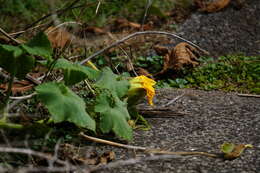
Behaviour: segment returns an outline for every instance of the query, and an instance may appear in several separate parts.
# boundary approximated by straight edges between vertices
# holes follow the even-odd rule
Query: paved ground
[[[152,147],[166,149],[173,151],[202,151],[214,153],[220,153],[220,145],[225,142],[232,142],[241,144],[250,144],[254,145],[254,149],[249,149],[244,152],[241,157],[231,161],[225,161],[221,159],[217,159],[198,156],[187,156],[175,159],[151,161],[129,166],[124,166],[117,169],[107,170],[102,172],[127,172],[132,173],[143,172],[147,173],[158,172],[185,173],[258,173],[260,172],[260,102],[259,98],[240,97],[233,93],[228,93],[213,91],[209,92],[196,90],[183,90],[165,89],[159,91],[155,102],[157,106],[163,105],[182,93],[185,92],[189,93],[170,106],[173,112],[185,112],[189,115],[179,116],[174,116],[171,118],[150,118],[149,121],[152,125],[152,129],[148,131],[136,131],[134,141],[130,144],[147,147]],[[111,150],[115,151],[118,159],[127,159],[134,156],[133,152],[106,146],[100,148],[104,150]]]
[[[183,36],[183,37],[196,43],[210,52],[216,56],[228,54],[233,53],[244,53],[247,55],[260,55],[260,0],[246,0],[242,8],[239,10],[232,4],[225,9],[219,12],[215,13],[211,13],[207,14],[198,12],[192,15],[178,30],[179,35]]]

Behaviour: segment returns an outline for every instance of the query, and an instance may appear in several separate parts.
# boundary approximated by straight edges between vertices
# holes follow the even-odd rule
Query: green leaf
[[[62,69],[64,73],[64,78],[66,86],[67,85],[72,85],[77,83],[87,78],[93,80],[99,77],[100,72],[91,68],[78,64],[71,63],[71,62],[65,59],[58,59],[54,67],[54,68],[58,69]]]
[[[25,44],[22,44],[21,47],[28,53],[32,55],[42,56],[43,57],[47,59],[47,60],[51,60],[52,54],[52,49],[51,44],[44,32],[39,32],[32,40]]]
[[[0,45],[0,66],[10,73],[15,74],[16,77],[20,78],[24,78],[27,73],[31,71],[31,70],[34,66],[34,58],[28,55],[25,55],[23,51],[23,50],[18,47],[9,45]]]
[[[236,145],[232,143],[224,143],[223,145],[222,143],[221,149],[224,154],[224,158],[226,159],[230,159],[231,160],[239,157],[243,152],[246,148],[252,148],[254,147],[250,144],[238,144]]]
[[[107,133],[111,131],[111,130],[117,135],[127,140],[131,140],[132,138],[132,129],[127,122],[130,118],[127,108],[127,104],[119,99],[117,96],[113,96],[108,94],[104,92],[98,96],[96,100],[95,111],[100,113],[101,114],[100,123],[100,128],[103,133]]]
[[[101,88],[108,89],[113,93],[117,95],[120,99],[121,98],[126,95],[130,86],[129,81],[127,80],[119,80],[121,79],[120,76],[119,76],[115,74],[108,68],[104,68],[102,72],[101,77],[95,84],[97,86]]]
[[[228,153],[232,152],[235,147],[236,146],[232,143],[225,143],[221,145],[221,150],[222,152],[227,154]]]
[[[85,102],[78,96],[72,91],[62,83],[45,83],[36,87],[36,91],[38,94],[39,99],[45,104],[49,111],[52,116],[52,118],[55,122],[59,122],[68,121],[76,124],[77,126],[87,128],[91,130],[95,131],[95,122],[88,114],[85,110]]]

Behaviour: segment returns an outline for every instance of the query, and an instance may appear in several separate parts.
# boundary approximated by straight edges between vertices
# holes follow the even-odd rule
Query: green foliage
[[[222,152],[226,154],[232,152],[234,150],[235,146],[233,143],[224,143],[223,145],[222,143],[221,150]]]
[[[121,137],[128,140],[132,140],[132,130],[130,126],[129,126],[127,122],[130,118],[128,111],[126,102],[122,99],[126,96],[129,88],[129,82],[121,77],[115,74],[108,68],[104,68],[101,74],[100,79],[94,85],[100,90],[99,94],[96,99],[95,111],[100,113],[100,128],[103,133],[109,133],[111,130],[116,134]]]
[[[227,159],[232,160],[238,158],[243,152],[246,148],[253,148],[253,145],[249,144],[238,144],[236,145],[232,143],[225,142],[225,143],[221,145],[221,150],[224,154],[224,158]]]
[[[141,67],[147,69],[150,73],[154,73],[158,72],[162,69],[163,65],[163,57],[161,56],[150,56],[144,57],[142,56],[137,58],[135,64],[136,66]]]
[[[159,82],[159,86],[164,86],[163,82],[167,82],[169,86],[173,87],[184,88],[193,87],[206,90],[219,89],[227,91],[246,92],[260,93],[260,56],[255,57],[235,56],[227,56],[223,57],[220,57],[217,62],[210,58],[203,58],[199,61],[201,61],[201,65],[191,70],[182,70],[182,77],[172,80],[168,80]]]
[[[96,79],[99,75],[100,72],[85,66],[79,65],[81,64],[76,64],[72,63],[65,59],[58,59],[54,66],[54,68],[58,69],[62,69],[64,74],[64,80],[66,85],[72,85],[77,83],[87,78],[92,80]]]
[[[47,60],[51,60],[52,53],[52,49],[51,44],[44,32],[39,32],[34,38],[27,43],[23,45],[20,46],[28,53],[32,55],[40,56],[46,58]]]
[[[112,129],[114,133],[121,137],[125,139],[130,140],[132,139],[132,130],[130,126],[129,126],[127,122],[130,118],[127,108],[127,106],[126,102],[121,101],[118,97],[114,95],[110,95],[110,93],[104,92],[97,97],[96,102],[95,111],[100,113],[101,117],[100,118],[100,128],[103,133],[109,133]]]
[[[16,77],[20,78],[24,78],[24,77],[27,73],[31,71],[34,66],[34,59],[31,55],[36,55],[44,57],[50,60],[51,59],[52,49],[49,41],[46,35],[42,32],[41,32],[35,36],[32,40],[25,44],[22,44],[18,46],[6,45],[0,45],[0,66],[6,70],[8,72],[15,75]]]
[[[0,45],[0,66],[3,68],[8,72],[14,75],[19,78],[23,78],[34,66],[34,58],[28,55],[26,55],[22,49],[16,46],[6,45]]]
[[[96,86],[102,89],[108,89],[111,93],[117,97],[121,98],[126,95],[127,92],[129,88],[129,82],[126,80],[124,80],[119,76],[115,74],[108,68],[104,68],[101,75],[100,79],[95,83],[95,87]]]
[[[85,102],[78,96],[72,91],[62,83],[45,83],[36,87],[36,91],[38,94],[39,99],[45,104],[52,116],[52,119],[56,122],[60,122],[67,121],[72,122],[81,127],[87,128],[91,130],[95,131],[95,122],[88,114],[85,110]]]

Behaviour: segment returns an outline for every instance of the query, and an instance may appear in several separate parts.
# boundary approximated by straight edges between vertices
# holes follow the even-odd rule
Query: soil
[[[220,146],[225,142],[232,142],[238,144],[251,144],[255,147],[252,149],[248,149],[238,158],[232,161],[201,156],[183,156],[179,158],[164,160],[160,160],[145,162],[128,166],[124,166],[103,171],[104,172],[127,172],[131,173],[156,172],[187,173],[236,173],[240,172],[247,173],[259,173],[260,169],[260,136],[259,132],[260,126],[260,103],[259,98],[245,97],[241,97],[234,93],[226,93],[218,91],[212,91],[208,92],[204,91],[187,89],[164,89],[159,91],[155,100],[155,104],[158,108],[185,92],[185,95],[168,107],[174,112],[188,113],[182,116],[175,116],[164,118],[149,118],[148,120],[152,126],[151,130],[146,131],[140,130],[135,131],[134,140],[130,144],[144,147],[166,149],[172,151],[202,151],[212,153],[221,153]],[[134,152],[121,149],[117,149],[107,146],[98,145],[101,150],[114,150],[118,159],[126,159],[134,156]],[[136,157],[143,156],[143,154],[137,153]],[[145,108],[145,105],[140,106]]]
[[[221,55],[242,53],[248,55],[260,55],[260,0],[246,0],[240,9],[237,8],[236,4],[230,4],[227,8],[220,11],[216,13],[208,13],[208,14],[200,12],[195,13],[181,25],[177,31],[179,35],[197,44],[203,48],[207,50],[214,56],[221,56]]]

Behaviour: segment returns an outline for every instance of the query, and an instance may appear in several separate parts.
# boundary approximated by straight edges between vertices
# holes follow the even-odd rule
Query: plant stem
[[[0,119],[3,121],[7,120],[6,119],[8,109],[7,108],[8,103],[10,98],[9,98],[11,94],[12,90],[12,86],[14,81],[15,75],[15,73],[12,73],[11,76],[10,80],[9,78],[7,93],[3,103],[3,107],[1,108],[0,113],[4,116]]]
[[[11,77],[8,83],[8,87],[6,97],[4,101],[4,102],[5,107],[8,103],[10,95],[11,95],[13,82],[14,82],[15,74],[16,73],[12,73],[11,76]]]

